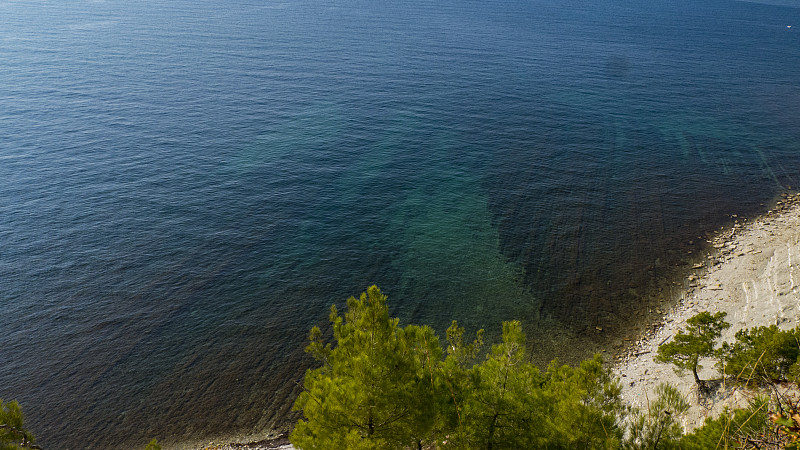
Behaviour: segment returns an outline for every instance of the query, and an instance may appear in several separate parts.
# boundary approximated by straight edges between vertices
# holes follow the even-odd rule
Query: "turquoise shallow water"
[[[0,1],[0,318],[0,399],[18,398],[45,448],[104,448],[267,429],[284,423],[303,371],[312,362],[301,352],[309,327],[325,323],[329,306],[378,283],[389,294],[393,312],[405,322],[428,323],[442,332],[451,320],[496,334],[501,320],[516,318],[525,321],[538,360],[589,353],[612,339],[593,334],[595,327],[630,329],[652,304],[652,296],[703,242],[702,237],[737,216],[759,213],[780,192],[800,185],[800,9],[745,2],[550,1],[336,2],[153,2],[108,0],[87,2]]]

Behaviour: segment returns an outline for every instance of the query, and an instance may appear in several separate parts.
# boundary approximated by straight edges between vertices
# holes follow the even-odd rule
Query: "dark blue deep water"
[[[328,307],[376,283],[390,296],[392,311],[406,323],[430,324],[442,332],[451,319],[495,333],[504,318],[525,321],[537,360],[578,357],[615,344],[670,294],[671,276],[700,251],[704,236],[738,216],[762,213],[779,193],[800,187],[800,8],[735,1],[565,0],[401,0],[230,0],[106,0],[88,1],[0,0],[0,399],[19,399],[41,444],[50,449],[141,447],[153,436],[165,442],[262,431],[285,424],[304,369],[313,362],[302,351],[309,327],[326,322]]]

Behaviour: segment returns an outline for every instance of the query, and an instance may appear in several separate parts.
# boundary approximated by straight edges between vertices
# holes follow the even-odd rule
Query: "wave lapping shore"
[[[781,329],[790,329],[800,324],[800,193],[792,194],[785,193],[772,210],[750,222],[733,217],[733,225],[720,231],[709,243],[711,248],[704,260],[693,265],[693,271],[684,281],[686,288],[680,301],[664,318],[663,325],[636,343],[617,361],[615,372],[623,382],[623,397],[629,404],[642,408],[656,398],[655,389],[661,382],[675,386],[689,399],[692,406],[682,422],[687,432],[702,425],[706,417],[715,417],[726,407],[730,408],[746,406],[751,394],[741,389],[723,389],[702,404],[696,400],[695,383],[691,374],[680,376],[675,373],[672,365],[656,363],[654,359],[658,346],[669,341],[680,329],[685,329],[687,319],[702,311],[727,313],[726,320],[732,326],[723,333],[720,342],[733,340],[736,332],[743,329],[777,324]],[[712,361],[707,361],[699,375],[702,379],[720,378]]]
[[[288,439],[288,433],[283,433],[278,437],[250,438],[234,438],[222,439],[222,442],[209,441],[203,444],[189,444],[176,446],[175,449],[190,450],[295,450]]]

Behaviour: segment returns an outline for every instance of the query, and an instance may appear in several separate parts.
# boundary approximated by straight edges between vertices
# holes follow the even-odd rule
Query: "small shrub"
[[[724,343],[721,352],[725,375],[732,377],[739,381],[749,385],[777,381],[785,381],[791,379],[795,376],[797,362],[800,355],[800,345],[798,339],[800,335],[800,330],[781,331],[777,326],[773,325],[768,327],[759,327],[740,331],[736,333],[736,340],[733,344]]]

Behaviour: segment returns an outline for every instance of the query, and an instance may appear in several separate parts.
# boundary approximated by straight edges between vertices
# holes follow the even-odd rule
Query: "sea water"
[[[442,334],[451,320],[496,337],[502,320],[524,321],[535,360],[589,356],[634,327],[672,294],[673,276],[703,248],[707,234],[744,216],[763,212],[776,195],[800,185],[800,9],[773,4],[727,1],[548,0],[260,1],[0,1],[0,13],[0,398],[20,400],[30,428],[47,449],[141,447],[149,440],[178,441],[269,430],[297,417],[289,411],[305,369],[314,363],[302,350],[309,328],[326,324],[329,307],[377,283],[388,295],[392,313],[406,323],[429,324]]]

